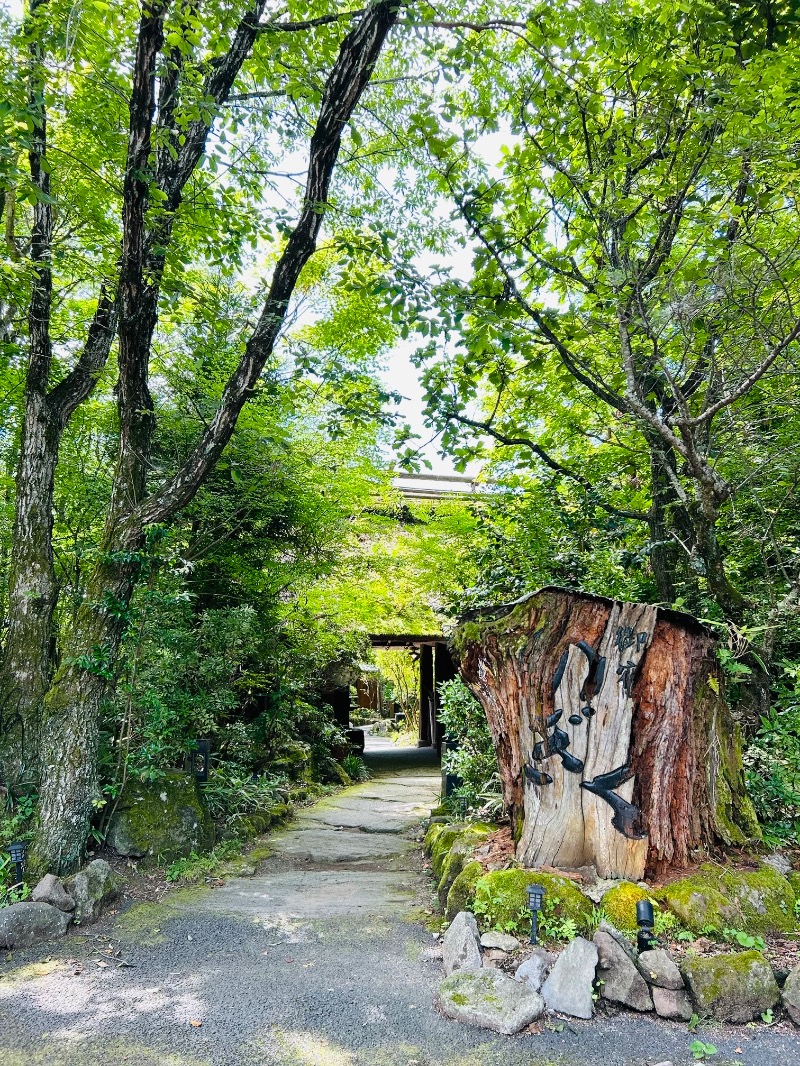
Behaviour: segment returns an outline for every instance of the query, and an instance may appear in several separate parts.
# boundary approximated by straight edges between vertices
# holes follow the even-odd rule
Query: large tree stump
[[[565,589],[546,588],[507,607],[473,613],[453,635],[465,681],[484,707],[497,749],[505,803],[512,821],[519,860],[528,866],[571,868],[594,864],[600,876],[636,879],[662,876],[670,868],[684,866],[704,847],[745,843],[759,834],[754,812],[744,788],[739,734],[723,697],[712,633],[690,616],[642,604],[622,603]]]

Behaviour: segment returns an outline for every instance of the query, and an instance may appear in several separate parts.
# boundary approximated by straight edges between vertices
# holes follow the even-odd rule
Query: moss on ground
[[[94,1040],[90,1043],[71,1039],[63,1039],[56,1044],[46,1040],[38,1047],[30,1047],[22,1051],[0,1048],[0,1060],[4,1066],[210,1066],[209,1060],[173,1054],[132,1041],[122,1040]]]
[[[185,908],[189,907],[212,890],[203,887],[193,886],[172,891],[161,902],[145,901],[135,904],[117,918],[114,925],[114,935],[124,942],[135,942],[144,946],[154,946],[163,942],[166,938],[162,930],[165,923],[181,914]]]
[[[603,896],[601,906],[603,912],[608,921],[619,930],[628,931],[637,930],[636,906],[641,900],[649,898],[649,893],[632,882],[624,882],[613,887]]]
[[[45,961],[27,964],[5,973],[0,973],[0,980],[6,984],[17,984],[49,976],[66,968],[66,964],[60,960],[49,959]]]
[[[580,891],[573,882],[560,876],[541,872],[524,870],[505,870],[487,873],[476,882],[474,908],[484,928],[512,932],[525,928],[529,922],[529,910],[526,890],[528,885],[536,883],[544,888],[547,900],[554,904],[552,913],[556,918],[573,920],[579,932],[590,933],[593,925],[593,904]]]

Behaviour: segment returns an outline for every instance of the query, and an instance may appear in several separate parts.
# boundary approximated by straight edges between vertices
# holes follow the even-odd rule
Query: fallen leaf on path
[[[202,1020],[191,1020],[189,1024],[190,1024],[191,1027],[199,1028],[200,1026],[201,1028],[203,1023]]]

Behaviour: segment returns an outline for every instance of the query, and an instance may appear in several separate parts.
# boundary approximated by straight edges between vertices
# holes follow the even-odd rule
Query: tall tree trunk
[[[241,409],[252,394],[282,328],[297,281],[315,249],[344,128],[365,90],[387,35],[396,20],[401,4],[383,0],[372,4],[344,39],[326,85],[311,143],[305,195],[299,219],[276,266],[262,313],[237,367],[227,385],[218,411],[180,471],[150,498],[143,499],[149,464],[153,409],[148,387],[149,353],[157,316],[158,287],[163,266],[163,244],[149,240],[145,228],[148,182],[141,180],[150,154],[151,125],[155,103],[155,61],[162,43],[164,7],[152,6],[141,19],[133,92],[125,191],[125,231],[120,279],[120,450],[101,560],[91,579],[74,634],[73,652],[59,671],[45,701],[42,787],[40,796],[39,827],[31,857],[31,869],[67,872],[80,862],[97,796],[96,755],[101,702],[118,653],[138,569],[137,556],[144,544],[146,526],[167,520],[193,498],[232,435]],[[256,31],[251,19],[246,24],[252,41]],[[165,233],[163,217],[158,226],[159,237]],[[198,142],[194,158],[198,159],[203,145]],[[170,202],[177,208],[180,193]],[[185,169],[185,182],[194,166]]]
[[[55,462],[47,399],[48,382],[52,360],[50,325],[52,294],[51,258],[53,225],[47,145],[47,118],[44,101],[45,81],[42,51],[39,41],[40,14],[47,0],[32,0],[26,22],[29,34],[28,102],[32,125],[28,159],[32,186],[37,190],[31,235],[32,285],[28,314],[29,348],[24,399],[24,422],[16,483],[18,504],[14,524],[9,593],[9,623],[0,678],[0,722],[4,739],[1,754],[4,780],[15,786],[27,778],[36,780],[40,705],[49,681],[53,612],[57,596],[52,549],[52,496]]]
[[[463,678],[484,706],[497,750],[505,803],[511,817],[519,860],[529,866],[577,867],[594,864],[600,876],[639,880],[686,864],[699,851],[720,844],[742,844],[759,833],[753,809],[745,792],[738,735],[722,695],[712,636],[691,617],[641,604],[626,604],[550,587],[505,608],[462,624],[455,636]]]

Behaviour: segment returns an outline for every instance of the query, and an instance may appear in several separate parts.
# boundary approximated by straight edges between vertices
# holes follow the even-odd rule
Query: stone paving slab
[[[394,816],[380,811],[362,811],[339,808],[316,810],[298,815],[293,826],[293,831],[304,830],[325,826],[347,828],[370,834],[378,833],[401,834],[409,828],[409,816]]]
[[[291,862],[300,862],[322,864],[335,864],[388,859],[401,854],[413,847],[413,841],[405,841],[399,834],[374,833],[309,827],[309,828],[288,833],[271,841],[272,857],[277,856]]]
[[[324,918],[346,914],[397,914],[407,910],[412,894],[407,874],[382,872],[313,870],[309,871],[293,871],[254,878],[233,879],[192,905],[192,909],[257,917],[280,925],[284,919],[304,918]]]

